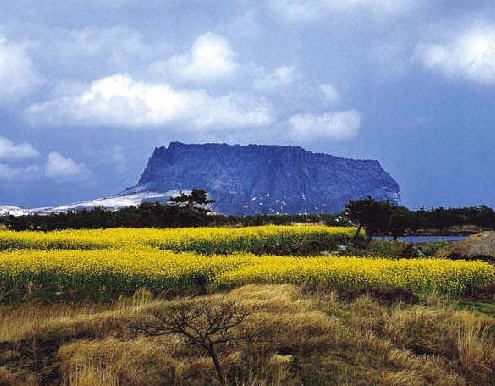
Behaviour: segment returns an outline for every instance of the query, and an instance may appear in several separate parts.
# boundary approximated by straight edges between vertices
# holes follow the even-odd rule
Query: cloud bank
[[[84,164],[78,164],[73,160],[69,158],[64,157],[59,153],[54,151],[49,153],[47,162],[45,168],[45,176],[49,178],[66,178],[80,176],[87,174],[87,170]]]
[[[417,56],[425,69],[439,73],[449,78],[461,78],[481,83],[491,84],[495,83],[495,26],[491,25],[479,27],[474,27],[440,43],[422,43],[417,45]]]
[[[214,96],[204,89],[176,89],[166,84],[153,84],[136,81],[128,74],[114,74],[114,75],[94,81],[81,93],[60,98],[32,105],[26,111],[27,116],[34,124],[49,126],[74,126],[95,125],[140,128],[164,127],[169,124],[188,124],[194,129],[208,128],[213,126],[221,128],[252,127],[267,125],[273,121],[271,105],[263,99],[253,99],[234,94]]]
[[[63,157],[59,152],[53,151],[48,154],[46,163],[43,165],[36,164],[25,166],[14,166],[4,163],[0,163],[0,181],[7,182],[11,182],[18,181],[22,182],[39,180],[45,177],[52,179],[79,177],[87,176],[89,171],[84,164],[80,164],[69,158]],[[0,159],[17,160],[27,159],[39,156],[41,154],[31,144],[27,143],[16,144],[3,136],[0,136]]]
[[[31,165],[26,167],[14,167],[4,163],[0,163],[0,182],[25,182],[35,180],[39,178],[41,170],[39,166],[35,165]]]
[[[8,105],[14,103],[22,97],[30,93],[36,88],[39,83],[39,79],[31,59],[23,46],[11,43],[0,35],[0,104]]]
[[[26,142],[25,143],[17,144],[2,136],[0,136],[0,159],[21,159],[35,157],[39,155],[39,152],[30,144]]]
[[[219,35],[208,32],[198,37],[192,46],[190,52],[184,55],[176,55],[165,61],[157,61],[150,66],[150,71],[155,74],[160,75],[165,75],[170,74],[183,80],[192,81],[207,81],[214,80],[226,77],[234,73],[238,69],[238,64],[235,60],[235,53],[227,39]]]

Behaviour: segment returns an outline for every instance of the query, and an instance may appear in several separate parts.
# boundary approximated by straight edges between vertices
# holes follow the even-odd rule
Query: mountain
[[[376,160],[356,160],[307,151],[297,146],[280,146],[209,144],[185,144],[178,142],[171,142],[168,147],[160,147],[155,149],[137,185],[115,195],[67,205],[29,209],[12,206],[0,206],[0,216],[5,215],[48,214],[102,207],[112,210],[138,205],[142,202],[167,202],[170,197],[195,188],[205,189],[214,200],[213,210],[225,214],[316,213],[341,211],[348,200],[371,196],[378,200],[399,201],[399,186]]]
[[[251,145],[246,146],[221,144],[185,144],[178,142],[171,142],[168,147],[160,147],[155,149],[137,185],[123,193],[132,194],[138,192],[162,192],[186,190],[197,188],[206,190],[211,198],[217,200],[213,205],[213,210],[226,214],[312,213],[341,211],[348,200],[362,198],[369,195],[378,200],[399,201],[399,186],[376,160],[358,160],[307,151],[298,146],[273,146]]]

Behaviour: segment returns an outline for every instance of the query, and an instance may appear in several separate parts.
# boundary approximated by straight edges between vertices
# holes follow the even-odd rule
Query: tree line
[[[20,216],[7,215],[0,218],[0,223],[9,230],[38,230],[45,231],[65,229],[91,229],[125,227],[139,228],[148,227],[164,228],[181,227],[228,226],[254,226],[271,224],[280,225],[296,223],[322,223],[332,226],[357,226],[359,230],[364,229],[369,238],[375,235],[389,235],[394,237],[416,233],[420,230],[431,229],[446,232],[449,228],[470,225],[482,228],[495,229],[495,212],[488,205],[459,208],[438,208],[413,210],[386,202],[377,201],[370,197],[364,199],[349,201],[344,211],[338,214],[287,214],[253,215],[242,216],[214,214],[207,208],[212,201],[204,190],[194,189],[190,194],[183,193],[170,199],[169,203],[158,203],[144,202],[137,206],[125,207],[118,210],[110,210],[102,207],[89,210],[72,211],[42,215],[35,214]]]
[[[195,189],[189,194],[182,193],[178,196],[172,197],[168,203],[144,202],[137,206],[124,207],[118,210],[112,210],[101,207],[88,210],[78,210],[41,215],[37,214],[18,216],[9,215],[0,217],[0,222],[5,228],[19,231],[26,230],[35,230],[46,231],[66,229],[93,229],[122,227],[127,228],[145,228],[149,227],[158,228],[236,226],[255,226],[272,224],[277,225],[283,225],[295,223],[309,223],[322,222],[328,225],[350,225],[334,214],[295,214],[291,215],[281,214],[265,215],[229,216],[212,213],[207,206],[215,200],[208,199],[206,191],[199,189]]]
[[[371,196],[365,199],[349,201],[345,207],[344,216],[356,225],[359,231],[364,228],[369,239],[376,235],[390,235],[395,239],[407,233],[414,234],[421,230],[434,230],[440,233],[447,233],[452,227],[459,227],[472,226],[485,229],[495,229],[495,213],[492,208],[485,205],[457,208],[446,208],[442,207],[429,209],[421,208],[415,211],[384,201],[376,201]]]

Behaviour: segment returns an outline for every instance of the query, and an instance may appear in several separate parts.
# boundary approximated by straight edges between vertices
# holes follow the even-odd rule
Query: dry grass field
[[[204,352],[187,344],[178,333],[154,337],[136,333],[130,326],[156,308],[166,310],[178,302],[190,302],[235,300],[242,307],[252,311],[247,319],[233,330],[234,335],[250,337],[219,346],[218,353],[228,384],[251,385],[316,385],[327,384],[436,385],[493,384],[495,377],[495,316],[461,308],[434,296],[421,305],[381,301],[365,295],[350,299],[340,299],[335,292],[308,292],[292,285],[247,285],[226,293],[169,301],[155,299],[143,290],[133,297],[110,304],[89,306],[47,305],[4,306],[0,311],[1,362],[0,373],[3,384],[132,385],[191,385],[214,384],[218,382],[212,361]]]

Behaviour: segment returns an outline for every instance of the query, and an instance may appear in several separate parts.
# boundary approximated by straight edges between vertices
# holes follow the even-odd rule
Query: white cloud
[[[338,91],[332,84],[328,83],[326,84],[321,84],[319,87],[326,99],[330,104],[335,104],[339,102],[341,97],[340,98],[340,94]]]
[[[72,159],[63,157],[60,153],[54,151],[49,153],[47,162],[45,168],[45,176],[51,178],[65,178],[82,176],[86,174],[87,170],[84,164],[78,164]]]
[[[27,143],[16,144],[4,137],[0,135],[0,158],[7,159],[21,159],[35,157],[39,155],[39,153],[31,144]]]
[[[420,2],[422,0],[271,0],[269,4],[271,9],[279,16],[288,21],[296,23],[308,22],[323,19],[334,13],[350,11],[361,9],[368,11],[376,15],[387,15],[392,14],[406,10]]]
[[[23,47],[9,42],[0,35],[0,104],[9,104],[15,102],[20,98],[32,92],[39,82],[38,77],[34,69],[33,63]]]
[[[221,36],[209,32],[198,37],[191,48],[190,54],[182,55],[176,55],[165,61],[157,61],[150,66],[150,72],[159,75],[164,75],[171,74],[184,80],[197,81],[205,81],[219,79],[230,75],[234,73],[238,67],[235,57],[236,55],[228,40]]]
[[[262,70],[262,74],[253,80],[253,88],[258,89],[270,89],[288,85],[294,82],[295,78],[295,66],[281,66],[269,72]]]
[[[321,114],[298,114],[291,117],[288,122],[288,135],[295,140],[303,142],[324,138],[336,140],[344,140],[349,139],[357,135],[361,124],[361,116],[357,111],[353,110],[338,112],[328,112]]]
[[[250,127],[268,125],[272,120],[271,105],[262,99],[254,100],[234,94],[223,96],[212,96],[204,89],[175,89],[166,84],[149,84],[137,81],[127,74],[116,74],[93,82],[82,93],[66,96],[30,106],[26,112],[28,119],[38,125],[54,126],[71,125],[94,125],[136,128],[149,128],[181,123],[193,126],[192,130],[211,127]]]
[[[24,182],[39,179],[40,175],[40,170],[39,166],[35,165],[24,167],[13,167],[6,164],[0,163],[0,181],[7,182]]]
[[[77,163],[72,159],[64,157],[58,152],[53,151],[48,154],[47,162],[43,166],[35,165],[31,165],[23,167],[15,167],[4,163],[0,163],[0,181],[7,182],[18,182],[37,181],[42,179],[43,177],[53,179],[62,179],[83,178],[89,176],[89,172],[84,164]]]
[[[438,72],[449,78],[462,78],[475,81],[481,83],[495,83],[495,26],[484,26],[470,29],[440,44],[419,44],[416,49],[418,58],[426,69]]]

